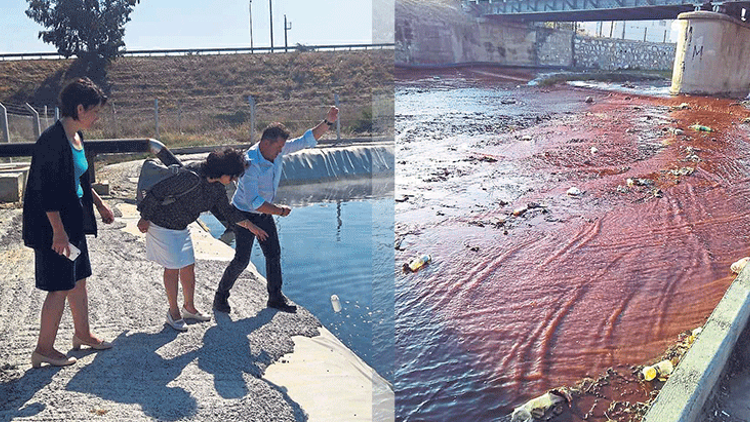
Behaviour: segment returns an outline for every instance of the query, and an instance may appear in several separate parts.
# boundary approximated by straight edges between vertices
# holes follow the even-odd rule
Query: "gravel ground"
[[[89,237],[93,275],[88,282],[90,320],[94,333],[114,343],[114,349],[95,353],[88,349],[71,351],[73,328],[70,312],[66,309],[58,332],[56,348],[78,358],[76,365],[62,368],[47,367],[31,369],[30,356],[35,346],[39,328],[39,318],[45,294],[34,288],[33,251],[21,245],[21,209],[0,209],[0,277],[0,395],[0,420],[109,420],[306,421],[308,417],[298,404],[290,399],[284,389],[262,378],[265,368],[293,350],[292,335],[312,337],[318,334],[319,321],[303,307],[295,314],[280,313],[266,308],[265,281],[246,270],[238,281],[230,299],[233,309],[231,315],[221,314],[210,322],[190,324],[188,333],[179,333],[164,325],[167,303],[160,266],[145,260],[145,246],[140,238],[120,230],[126,225],[120,217],[112,225],[100,225],[98,238]],[[135,196],[133,178],[137,176],[137,163],[123,163],[105,167],[96,173],[99,180],[109,180],[113,196],[105,199],[122,218],[117,206]],[[196,305],[205,312],[210,311],[214,288],[227,262],[199,260],[196,264]]]
[[[711,394],[704,405],[699,420],[703,422],[747,422],[750,418],[750,325],[746,325],[738,340],[717,384],[713,388]]]

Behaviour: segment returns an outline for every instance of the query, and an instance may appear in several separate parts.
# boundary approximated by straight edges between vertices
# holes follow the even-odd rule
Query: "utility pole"
[[[252,0],[249,0],[249,19],[250,27],[249,25],[250,31],[250,40],[251,54],[253,51],[253,34],[252,15]]]
[[[287,33],[287,31],[292,29],[291,22],[290,20],[288,24],[287,23],[286,13],[284,16],[284,32],[285,48],[285,52],[288,52]]]
[[[272,7],[272,0],[269,0],[269,6],[270,26],[270,50],[272,54],[274,49],[273,40],[273,28]]]

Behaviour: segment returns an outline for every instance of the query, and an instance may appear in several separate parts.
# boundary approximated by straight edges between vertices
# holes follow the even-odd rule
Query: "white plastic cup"
[[[341,304],[338,296],[334,294],[334,295],[331,296],[331,301],[334,312],[338,313],[339,312],[341,311]]]

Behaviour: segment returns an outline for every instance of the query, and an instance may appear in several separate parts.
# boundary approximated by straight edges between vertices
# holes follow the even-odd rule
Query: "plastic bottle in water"
[[[669,360],[665,360],[653,365],[644,367],[642,371],[642,375],[645,381],[651,381],[658,377],[661,379],[671,375],[674,369],[673,363]]]
[[[341,305],[339,297],[335,294],[331,296],[331,301],[334,312],[338,313],[342,310]]]
[[[415,272],[422,268],[426,265],[430,263],[432,259],[428,253],[424,255],[412,259],[408,264],[404,264],[404,271],[409,272]]]

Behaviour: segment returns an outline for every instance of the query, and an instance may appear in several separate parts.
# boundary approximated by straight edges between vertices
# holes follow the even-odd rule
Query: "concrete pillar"
[[[750,25],[721,13],[705,11],[697,11],[679,14],[677,22],[680,28],[680,35],[677,42],[671,90],[672,94],[690,94],[742,98],[746,97],[750,91],[750,66],[747,66],[747,61],[750,56]]]

